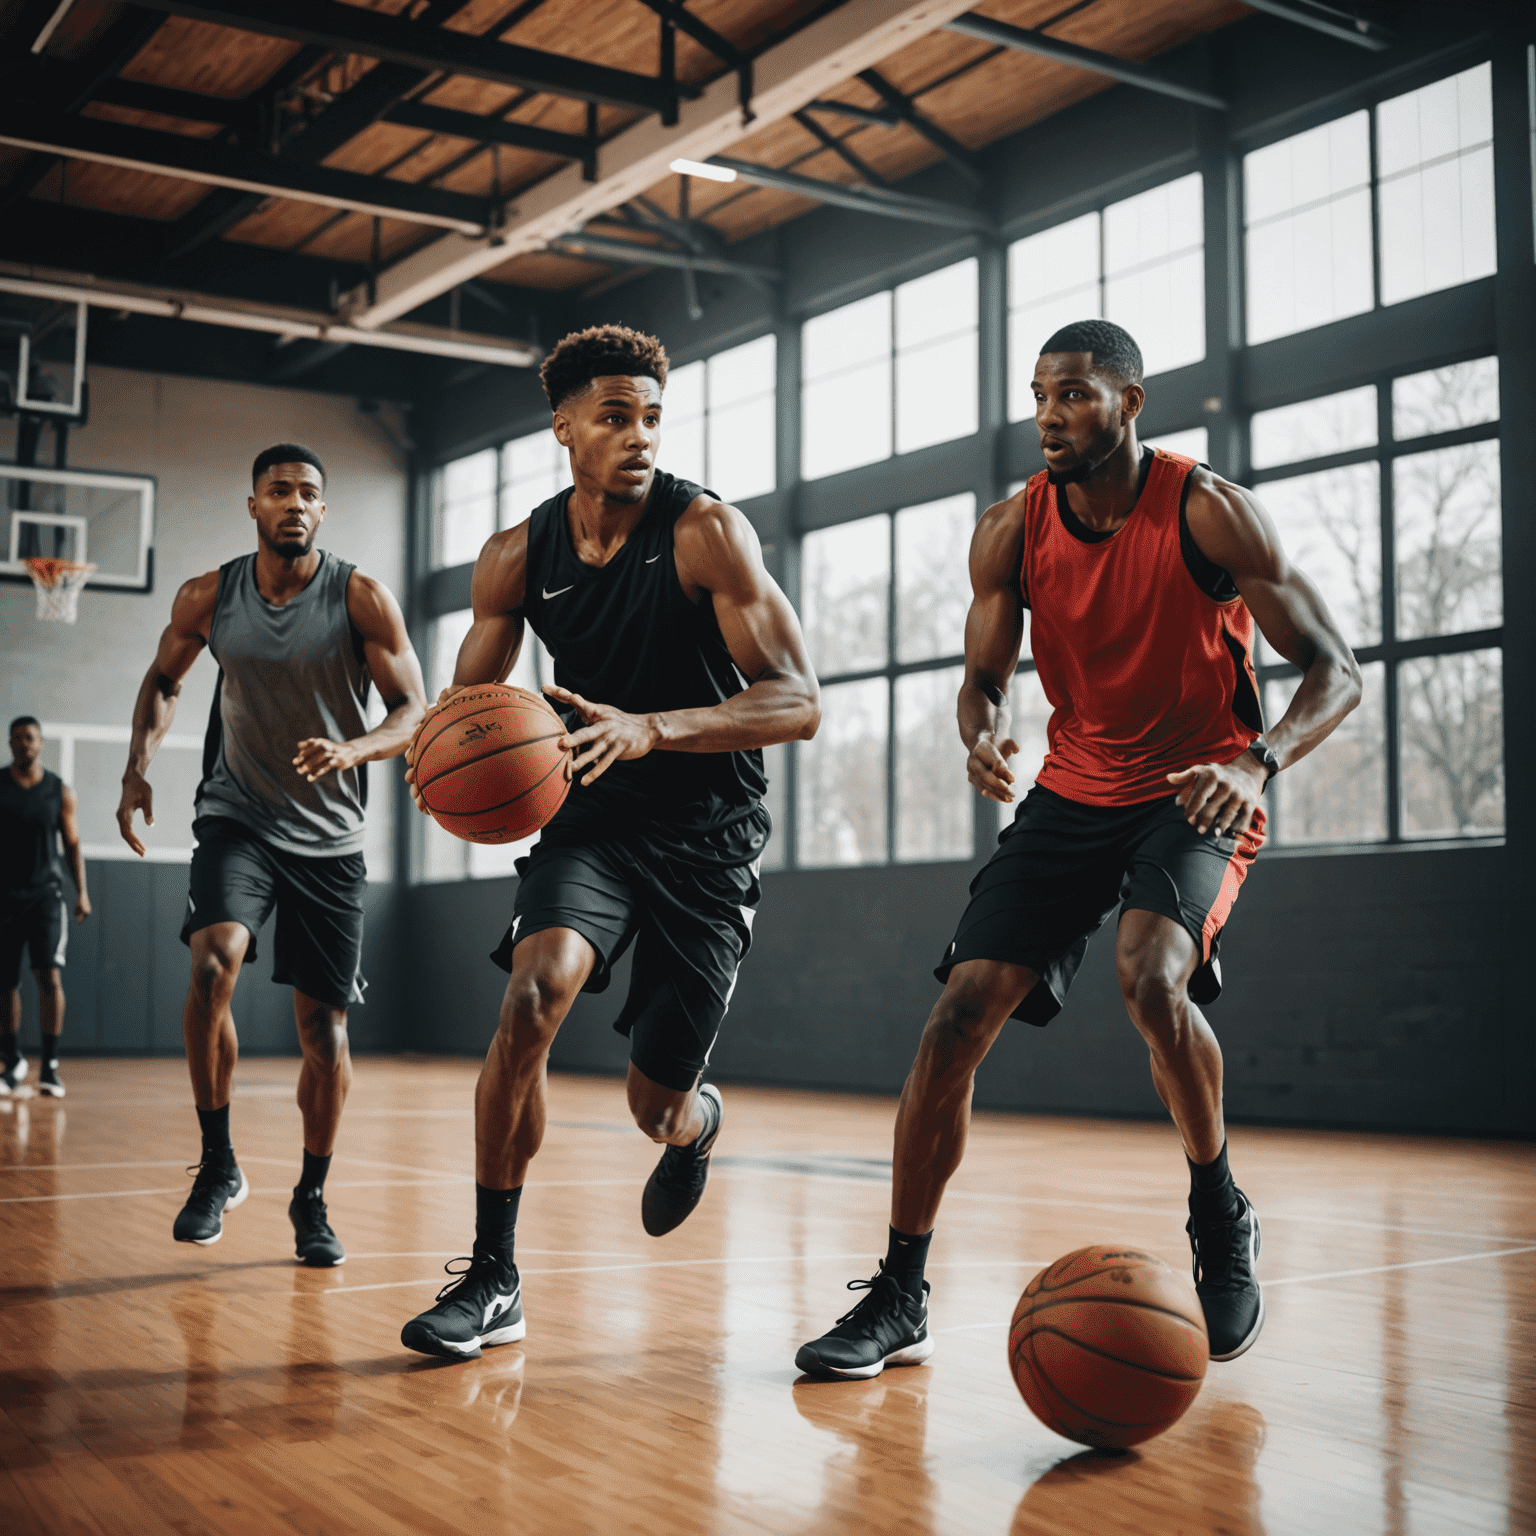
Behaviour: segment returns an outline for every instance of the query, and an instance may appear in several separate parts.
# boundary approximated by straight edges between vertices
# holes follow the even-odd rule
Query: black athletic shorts
[[[510,972],[514,945],[531,934],[557,927],[571,928],[589,941],[598,958],[583,990],[598,994],[609,987],[612,967],[633,942],[635,954],[628,997],[613,1027],[631,1041],[631,1061],[651,1080],[680,1092],[692,1087],[705,1067],[751,941],[751,926],[760,897],[759,860],[772,826],[767,811],[757,804],[742,819],[703,832],[649,821],[617,830],[581,824],[578,818],[548,826],[527,857],[518,861],[519,883],[510,927],[491,959]]]
[[[362,1002],[366,982],[360,972],[364,920],[362,897],[367,879],[362,853],[328,857],[301,856],[278,850],[240,822],[226,817],[200,817],[193,825],[196,847],[191,864],[187,912],[180,937],[188,945],[193,932],[231,920],[243,924],[252,935],[245,958],[248,963],[257,960],[257,932],[277,907],[273,982],[290,986],[324,1004],[342,1009]]]
[[[39,971],[64,967],[68,934],[68,914],[62,894],[55,890],[41,893],[0,899],[0,990],[13,991],[19,983],[23,951],[27,952],[30,968]]]
[[[1200,962],[1189,983],[1189,994],[1196,1003],[1214,1002],[1221,990],[1217,940],[1245,877],[1264,840],[1264,813],[1257,811],[1253,827],[1238,838],[1198,833],[1172,796],[1119,808],[1082,804],[1035,785],[1020,803],[1013,822],[999,837],[999,848],[970,884],[971,899],[935,977],[944,982],[955,965],[974,958],[1012,963],[1032,969],[1040,979],[1012,1015],[1024,1022],[1044,1026],[1060,1011],[1091,938],[1114,908],[1161,913],[1186,928],[1200,950]]]

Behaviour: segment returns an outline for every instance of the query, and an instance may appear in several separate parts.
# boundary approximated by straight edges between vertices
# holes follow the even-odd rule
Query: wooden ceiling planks
[[[879,65],[880,74],[960,143],[977,149],[1115,84],[1106,77],[941,30],[916,40]],[[661,20],[639,0],[468,0],[440,26],[649,75],[659,70]],[[493,152],[475,141],[380,121],[327,156],[327,166],[476,195],[515,195],[565,164],[555,156],[506,145]],[[978,13],[1027,28],[1051,22],[1050,35],[1129,59],[1143,60],[1249,13],[1237,0],[1087,0],[1072,10],[1061,0],[978,0]],[[300,49],[291,42],[170,16],[122,72],[125,78],[231,100],[257,93]],[[373,254],[373,219],[287,199],[269,199],[222,237],[245,244],[364,262]],[[62,180],[56,169],[32,194],[152,219],[178,219],[209,194],[207,187],[181,179],[75,162]],[[588,115],[585,103],[468,77],[436,75],[410,94],[431,105],[582,136]],[[732,243],[818,207],[811,199],[778,190],[695,181],[690,188],[691,212]],[[940,159],[940,152],[910,125],[879,126],[821,113],[817,121],[883,177],[894,182]],[[749,134],[731,152],[741,158],[844,184],[860,179],[854,169],[791,118]],[[742,48],[753,47],[817,10],[821,0],[690,0],[690,13]],[[486,275],[492,280],[553,289],[586,286],[615,269],[609,264],[545,252],[518,258]],[[317,113],[378,66],[371,58],[331,55],[294,82],[286,98]],[[80,58],[125,12],[118,0],[79,0],[47,49],[58,58]],[[90,115],[202,138],[221,132],[218,126],[93,105]],[[718,75],[722,61],[680,31],[675,34],[678,78],[693,82]],[[380,251],[389,261],[431,237],[421,226],[388,217],[379,223]],[[872,87],[855,78],[828,95],[867,107],[884,104]],[[640,115],[631,109],[605,105],[599,112],[599,133],[610,137]],[[345,0],[364,9],[395,15],[421,9],[422,0]],[[678,177],[668,176],[647,194],[669,213],[678,209]]]

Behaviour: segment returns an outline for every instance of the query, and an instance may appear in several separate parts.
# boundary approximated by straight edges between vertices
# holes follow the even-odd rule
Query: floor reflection
[[[825,1483],[822,1505],[832,1529],[851,1510],[869,1507],[873,1490],[892,1490],[900,1511],[898,1529],[914,1535],[935,1530],[939,1491],[927,1468],[926,1449],[929,1388],[934,1374],[928,1369],[887,1370],[872,1382],[828,1382],[802,1376],[793,1387],[793,1400],[800,1417],[818,1428],[833,1433],[851,1449],[852,1457],[830,1458],[824,1463]]]
[[[1055,1464],[1028,1488],[1015,1513],[1011,1536],[1059,1536],[1065,1531],[1172,1530],[1184,1528],[1181,1511],[1191,1514],[1190,1529],[1217,1529],[1225,1536],[1266,1536],[1255,1466],[1266,1439],[1266,1422],[1258,1410],[1245,1403],[1215,1403],[1203,1409],[1198,1404],[1174,1431],[1124,1453],[1084,1450]]]

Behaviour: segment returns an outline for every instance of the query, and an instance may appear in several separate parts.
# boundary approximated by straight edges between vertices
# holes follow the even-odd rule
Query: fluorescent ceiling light
[[[725,183],[734,182],[737,178],[737,172],[730,168],[682,158],[678,158],[671,161],[669,169],[677,174],[691,176]]]

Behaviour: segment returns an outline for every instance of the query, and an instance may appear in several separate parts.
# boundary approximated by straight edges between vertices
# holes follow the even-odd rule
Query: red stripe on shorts
[[[1250,866],[1264,842],[1265,817],[1262,808],[1256,808],[1251,826],[1238,838],[1238,846],[1228,861],[1216,899],[1206,917],[1202,931],[1202,964],[1210,961],[1212,942],[1216,934],[1224,927]]]

